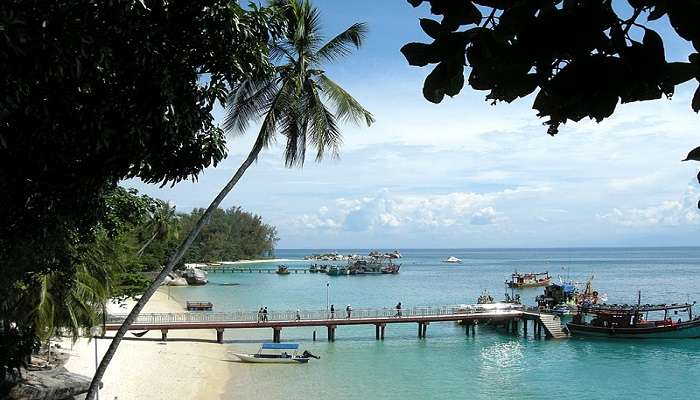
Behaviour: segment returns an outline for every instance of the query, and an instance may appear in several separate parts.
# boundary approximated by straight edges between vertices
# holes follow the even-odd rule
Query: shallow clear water
[[[466,336],[463,329],[452,323],[433,323],[428,328],[428,339],[418,340],[416,324],[387,325],[385,341],[374,341],[374,326],[338,327],[335,343],[327,343],[325,328],[295,328],[282,330],[282,340],[297,342],[322,358],[305,366],[263,365],[246,365],[230,383],[231,398],[285,399],[289,398],[320,399],[445,399],[462,398],[485,399],[549,399],[562,396],[580,396],[590,399],[617,399],[696,398],[694,387],[700,380],[700,340],[633,341],[574,338],[562,341],[527,339],[480,326],[475,337]],[[609,302],[636,303],[637,290],[642,290],[643,302],[682,302],[700,299],[700,248],[658,249],[408,250],[402,250],[400,275],[332,277],[321,274],[293,274],[282,276],[274,274],[242,273],[210,274],[210,284],[204,287],[173,288],[172,293],[181,300],[208,300],[214,302],[216,311],[255,310],[264,305],[271,310],[326,309],[326,282],[330,301],[341,311],[349,303],[356,309],[366,307],[391,307],[401,300],[406,309],[414,306],[474,303],[484,288],[500,299],[505,291],[503,282],[514,270],[538,272],[548,270],[555,278],[559,275],[581,281],[594,274],[594,286],[599,292],[608,294]],[[227,346],[236,351],[255,351],[261,342],[271,340],[271,329],[226,331]],[[281,258],[300,258],[317,250],[279,250],[276,255]],[[532,305],[539,288],[519,291],[524,301]],[[464,264],[452,265],[438,261],[453,255],[464,260]],[[347,250],[342,253],[367,254],[368,250]],[[319,341],[310,340],[315,329]]]

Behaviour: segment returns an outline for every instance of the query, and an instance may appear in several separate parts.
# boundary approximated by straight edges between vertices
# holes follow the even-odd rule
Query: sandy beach
[[[102,399],[136,400],[141,399],[155,400],[178,399],[214,399],[221,398],[228,378],[238,364],[227,361],[226,347],[215,342],[215,331],[181,331],[177,330],[168,332],[168,342],[160,342],[160,332],[150,332],[141,338],[136,338],[130,332],[122,342],[103,379],[104,386],[100,393]],[[69,371],[91,377],[95,369],[95,343],[82,338],[73,345],[67,339],[62,342],[62,347],[70,356],[65,366]],[[158,291],[146,306],[143,312],[183,312],[183,306],[174,299],[168,297],[167,292]],[[110,343],[106,338],[96,341],[100,359]],[[110,311],[113,313],[127,313],[129,307]],[[207,341],[198,342],[191,339],[202,339]]]

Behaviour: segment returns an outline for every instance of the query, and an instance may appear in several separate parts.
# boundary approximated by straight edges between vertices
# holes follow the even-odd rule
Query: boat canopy
[[[680,304],[674,303],[672,304],[664,304],[652,305],[648,304],[640,305],[626,305],[628,304],[620,305],[614,304],[610,305],[606,304],[598,305],[585,305],[580,307],[582,312],[594,314],[631,314],[644,312],[657,311],[677,310],[691,308],[695,305],[688,303]]]
[[[261,348],[264,349],[290,350],[295,350],[299,348],[299,344],[295,343],[264,343]]]

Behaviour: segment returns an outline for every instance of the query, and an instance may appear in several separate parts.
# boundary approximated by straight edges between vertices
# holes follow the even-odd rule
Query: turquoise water
[[[282,340],[296,342],[323,358],[304,366],[240,365],[229,385],[231,399],[408,399],[549,399],[566,396],[579,396],[589,399],[679,399],[696,398],[694,387],[700,380],[700,340],[611,341],[574,338],[562,341],[527,339],[480,326],[475,337],[468,337],[460,327],[451,323],[433,323],[428,328],[428,339],[418,340],[416,324],[388,325],[384,342],[374,340],[374,326],[338,327],[335,344],[325,342],[325,328],[316,328],[319,341],[311,341],[314,328],[296,328],[282,330]],[[330,301],[342,310],[349,303],[356,309],[366,307],[391,307],[400,300],[406,308],[423,305],[473,303],[484,288],[500,299],[505,291],[503,282],[514,271],[543,271],[582,281],[593,274],[595,289],[608,294],[609,302],[634,303],[641,289],[644,303],[700,300],[700,248],[665,248],[661,249],[547,249],[513,250],[404,250],[400,275],[332,277],[320,274],[210,274],[210,284],[204,287],[173,289],[173,293],[182,300],[209,300],[214,302],[216,311],[255,310],[264,305],[271,310],[326,309],[326,282]],[[227,346],[236,351],[255,351],[260,342],[270,340],[271,330],[226,331]],[[298,259],[314,251],[279,250],[277,257]],[[518,291],[526,303],[533,304],[541,288]],[[449,255],[465,260],[460,266],[438,262]],[[344,250],[348,253],[366,254],[368,250]]]

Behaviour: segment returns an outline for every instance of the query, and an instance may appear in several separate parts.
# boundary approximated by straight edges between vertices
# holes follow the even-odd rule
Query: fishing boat
[[[251,363],[270,363],[293,364],[306,364],[311,358],[320,359],[306,350],[300,355],[298,349],[300,344],[292,343],[264,343],[260,348],[257,353],[252,354],[234,353],[230,353],[241,361]]]
[[[447,263],[462,263],[462,260],[456,257],[452,256],[444,260],[442,260],[442,262]]]
[[[605,304],[599,305],[586,304],[579,307],[579,313],[566,325],[572,335],[633,339],[665,339],[688,338],[700,338],[700,316],[694,316],[692,310],[695,303],[674,304],[642,305],[609,305]]]
[[[289,268],[283,265],[279,265],[277,270],[276,273],[281,275],[285,275],[290,274]]]
[[[551,279],[548,272],[538,273],[518,273],[516,270],[511,276],[511,280],[504,283],[510,288],[522,288],[542,286],[546,286],[550,285]]]
[[[398,274],[400,269],[400,265],[392,264],[387,266],[386,266],[381,269],[381,273],[384,274]]]

